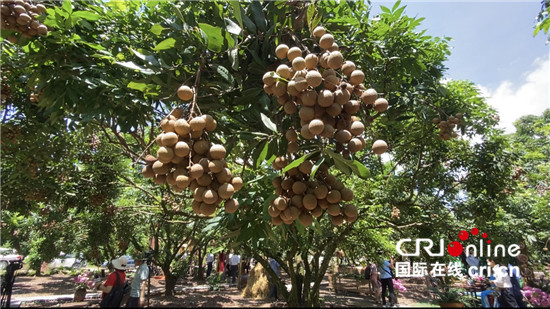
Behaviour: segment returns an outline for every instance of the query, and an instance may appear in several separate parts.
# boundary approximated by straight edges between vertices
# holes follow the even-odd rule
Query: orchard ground
[[[286,303],[267,299],[259,299],[243,298],[235,285],[223,285],[219,291],[210,291],[204,281],[200,282],[193,280],[180,280],[176,287],[176,294],[173,298],[164,296],[164,280],[151,278],[151,291],[150,307],[284,307]],[[74,292],[73,274],[59,274],[39,276],[30,276],[18,273],[13,287],[12,304],[25,308],[38,307],[99,307],[98,293],[89,292],[86,301],[77,303],[73,302],[71,296]],[[321,285],[321,297],[324,302],[322,307],[381,307],[368,292],[368,286],[362,285],[357,292],[353,287],[346,291],[336,293],[328,287],[328,279],[326,275]],[[429,293],[424,285],[411,279],[402,280],[408,291],[398,295],[399,307],[418,307],[435,306],[430,303]],[[352,279],[343,279],[342,283],[353,286]]]

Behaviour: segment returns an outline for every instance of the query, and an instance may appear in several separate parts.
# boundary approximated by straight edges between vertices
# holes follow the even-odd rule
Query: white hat
[[[117,259],[113,259],[111,262],[113,265],[115,269],[124,270],[126,269],[126,266],[128,261],[126,257],[124,256],[122,256]]]

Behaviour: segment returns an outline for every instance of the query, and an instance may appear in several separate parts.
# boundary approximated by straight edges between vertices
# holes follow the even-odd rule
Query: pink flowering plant
[[[523,295],[527,300],[533,307],[544,307],[542,308],[550,307],[550,294],[549,294],[541,289],[536,287],[525,286],[522,291],[521,291]]]
[[[394,287],[398,292],[402,293],[407,291],[407,289],[402,283],[400,279],[392,279]]]
[[[77,290],[78,289],[93,289],[94,285],[93,277],[93,273],[89,271],[88,271],[74,277],[74,282]]]

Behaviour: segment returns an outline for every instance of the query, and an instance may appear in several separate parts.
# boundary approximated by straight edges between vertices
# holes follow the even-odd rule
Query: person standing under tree
[[[389,297],[390,307],[394,305],[395,300],[394,288],[392,278],[393,280],[393,274],[392,272],[394,268],[393,264],[393,260],[389,260],[383,259],[382,254],[383,256],[383,252],[380,248],[377,252],[381,258],[379,268],[380,272],[380,279],[382,287],[382,293],[381,297],[383,306],[386,307],[386,290],[389,290]]]
[[[239,255],[235,252],[230,258],[231,268],[232,284],[236,283],[236,278],[238,274],[238,270],[241,259],[240,255]]]
[[[226,255],[224,251],[221,251],[219,254],[218,260],[217,271],[219,273],[225,273],[225,265]]]
[[[102,291],[102,299],[110,293],[117,281],[117,274],[119,279],[119,286],[123,286],[125,282],[126,278],[125,269],[126,269],[127,259],[124,255],[120,257],[112,260],[111,263],[115,270],[109,275],[104,283],[98,282],[96,285],[96,289]]]
[[[277,276],[278,277],[280,276],[279,271],[280,265],[274,258],[270,258],[269,260],[269,264],[270,266]],[[268,296],[268,297],[278,299],[277,294],[277,286],[275,280],[276,282],[277,278],[272,278],[272,287]]]
[[[147,285],[147,280],[149,277],[149,268],[146,262],[147,258],[145,254],[142,254],[135,259],[135,262],[137,269],[131,283],[131,288],[130,297],[126,305],[127,308],[140,308],[144,306],[145,302],[145,289]]]
[[[516,301],[513,293],[511,280],[508,271],[508,267],[499,265],[500,260],[495,261],[497,258],[488,258],[487,263],[492,269],[492,273],[494,276],[495,280],[493,281],[500,295],[498,298],[499,307],[510,308],[520,308]]]
[[[207,271],[206,276],[209,277],[211,273],[213,265],[214,259],[215,259],[214,255],[211,250],[207,257],[206,256],[207,267]]]

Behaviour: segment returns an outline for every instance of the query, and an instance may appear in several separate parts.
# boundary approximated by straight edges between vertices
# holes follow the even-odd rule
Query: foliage
[[[471,297],[465,296],[463,290],[456,288],[452,288],[452,281],[447,277],[442,278],[438,278],[434,281],[437,283],[435,287],[431,287],[430,290],[436,295],[438,299],[433,301],[435,303],[466,303],[470,303]]]
[[[550,28],[550,17],[549,19],[550,11],[550,1],[548,0],[541,0],[541,9],[539,13],[536,18],[535,30],[534,31],[533,36],[536,36],[539,32],[539,31],[543,30],[543,32],[547,35]],[[550,35],[549,38],[546,43],[550,42]]]
[[[216,272],[207,277],[206,282],[210,289],[211,290],[215,291],[219,290],[221,284],[223,280],[222,279],[223,274],[221,273]]]
[[[372,260],[378,247],[393,254],[393,241],[404,236],[454,240],[459,231],[475,225],[502,243],[526,241],[539,246],[550,228],[548,214],[548,112],[521,120],[516,134],[508,138],[494,128],[498,118],[471,81],[442,82],[445,61],[450,54],[449,38],[429,37],[420,29],[422,18],[409,17],[400,1],[390,8],[383,7],[379,18],[371,19],[369,3],[346,1],[293,2],[279,1],[258,2],[82,1],[49,2],[44,22],[52,29],[46,37],[22,39],[15,45],[2,40],[2,84],[11,86],[11,96],[2,98],[2,238],[24,254],[28,254],[34,268],[56,256],[59,251],[83,252],[87,259],[102,262],[124,253],[144,252],[153,247],[153,262],[165,271],[167,294],[172,293],[178,276],[194,256],[201,260],[207,247],[236,248],[255,258],[270,273],[267,257],[275,257],[291,278],[292,290],[288,294],[280,281],[276,284],[291,306],[319,306],[319,285],[337,248],[342,249],[354,263],[360,255]],[[309,45],[311,29],[322,24],[340,44],[346,59],[352,60],[366,74],[367,86],[377,89],[391,104],[387,112],[373,120],[361,114],[362,120],[371,124],[366,140],[385,139],[389,144],[388,156],[380,157],[365,150],[346,160],[323,149],[320,153],[326,162],[341,162],[330,168],[354,191],[360,218],[353,224],[335,228],[327,219],[316,220],[309,229],[299,225],[272,227],[266,208],[274,197],[271,180],[279,174],[270,167],[275,157],[286,150],[285,132],[291,124],[282,120],[280,106],[263,92],[261,78],[266,71],[275,69],[279,61],[272,52],[279,43],[295,46]],[[236,213],[206,218],[191,214],[189,197],[156,185],[139,174],[146,154],[155,154],[158,147],[154,142],[160,120],[176,107],[189,108],[177,99],[176,90],[181,84],[196,85],[198,107],[218,120],[218,127],[210,139],[227,147],[229,168],[243,178],[246,187],[235,195],[241,205]],[[449,141],[439,141],[432,119],[445,117],[463,112],[464,120],[457,129],[462,137]],[[30,93],[39,94],[39,102],[29,102]],[[542,252],[533,249],[532,258],[543,259]],[[184,249],[188,251],[188,261],[182,261]]]

